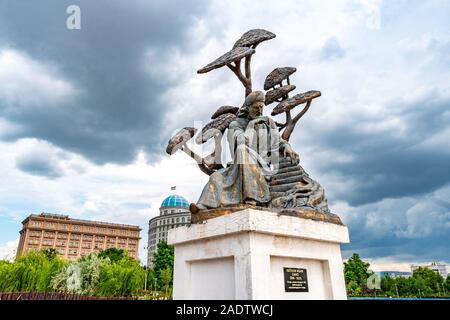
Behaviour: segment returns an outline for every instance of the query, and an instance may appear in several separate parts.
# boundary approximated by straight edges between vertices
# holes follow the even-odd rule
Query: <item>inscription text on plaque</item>
[[[308,292],[307,270],[302,268],[284,268],[285,291],[286,292]]]

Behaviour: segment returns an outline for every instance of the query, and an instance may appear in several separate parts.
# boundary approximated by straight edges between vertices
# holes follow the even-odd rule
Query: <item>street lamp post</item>
[[[147,274],[148,276],[147,266],[145,266],[145,273],[144,288],[144,293],[147,289]]]
[[[144,293],[147,289],[147,278],[148,272],[147,268],[148,268],[147,264],[144,264],[145,275],[144,278]],[[144,247],[144,250],[148,249],[146,248],[148,247]]]

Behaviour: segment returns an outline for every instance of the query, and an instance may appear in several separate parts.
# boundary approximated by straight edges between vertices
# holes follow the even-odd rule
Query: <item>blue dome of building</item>
[[[161,205],[161,208],[168,207],[172,207],[189,208],[189,204],[187,200],[183,197],[178,195],[170,195],[170,196],[164,199]]]

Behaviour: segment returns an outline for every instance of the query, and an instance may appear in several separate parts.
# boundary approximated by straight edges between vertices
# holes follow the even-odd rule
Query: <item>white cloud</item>
[[[15,259],[18,246],[19,242],[19,237],[18,239],[11,241],[9,241],[0,245],[0,260],[5,260],[12,261]]]
[[[420,201],[406,211],[405,215],[407,222],[405,227],[396,232],[397,236],[403,238],[424,238],[433,235],[444,234],[450,231],[450,209],[438,205],[430,199],[426,199],[421,201]]]
[[[52,104],[64,102],[64,100],[72,97],[76,92],[75,87],[69,82],[59,76],[55,67],[47,63],[41,62],[34,59],[19,51],[11,49],[4,49],[0,51],[0,83],[2,83],[0,90],[0,99],[6,103],[15,107],[20,106],[37,106],[41,104]],[[14,110],[9,111],[14,113]]]
[[[370,270],[375,271],[373,272],[382,271],[392,271],[411,272],[411,265],[416,264],[413,262],[406,262],[396,261],[391,257],[384,257],[386,258],[378,259],[367,259],[367,262],[371,263],[370,264]]]
[[[393,236],[406,241],[409,239],[417,239],[426,238],[430,236],[440,236],[448,234],[450,227],[450,204],[448,197],[450,191],[450,187],[447,185],[431,193],[414,197],[405,197],[394,199],[386,198],[377,202],[358,206],[350,206],[346,201],[340,201],[331,205],[332,210],[341,215],[345,223],[351,225],[359,230],[352,230],[366,238],[380,239]]]
[[[379,30],[381,27],[381,10],[380,8],[383,2],[383,0],[357,0],[356,3],[360,5],[363,9],[362,16],[366,21],[366,26],[371,29]]]

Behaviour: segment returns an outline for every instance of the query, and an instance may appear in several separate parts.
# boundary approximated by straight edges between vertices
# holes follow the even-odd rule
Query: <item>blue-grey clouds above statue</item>
[[[424,259],[450,259],[442,244],[449,241],[448,217],[449,207],[449,121],[448,117],[450,73],[448,23],[449,8],[440,1],[415,2],[363,1],[352,0],[326,3],[315,1],[283,1],[274,9],[270,0],[243,7],[234,1],[206,2],[135,1],[132,6],[126,1],[76,1],[82,12],[82,30],[70,31],[65,28],[66,7],[74,1],[0,1],[0,148],[3,155],[1,176],[8,187],[1,190],[0,203],[3,225],[11,225],[10,214],[28,211],[31,205],[11,190],[30,195],[32,186],[41,186],[33,195],[33,206],[41,208],[58,201],[47,198],[56,192],[46,184],[58,185],[70,208],[97,208],[89,203],[95,198],[102,204],[112,203],[113,197],[101,197],[99,185],[67,191],[68,186],[76,185],[68,168],[77,167],[79,178],[88,181],[100,170],[106,170],[104,163],[117,163],[123,171],[135,158],[138,150],[145,150],[150,164],[158,165],[175,159],[158,162],[171,135],[186,125],[193,127],[196,120],[208,121],[213,109],[223,105],[241,106],[243,97],[239,84],[225,67],[206,76],[192,76],[200,66],[227,51],[244,30],[261,27],[277,34],[277,38],[263,43],[255,58],[253,80],[257,90],[275,66],[294,66],[299,70],[290,77],[297,87],[294,92],[317,88],[321,90],[320,102],[312,107],[296,130],[290,142],[300,154],[309,173],[326,189],[332,211],[339,212],[350,228],[352,243],[348,250],[364,250],[367,257],[394,256],[403,260]],[[198,172],[197,187],[186,191],[191,201],[204,183],[205,174]],[[32,157],[31,144],[40,150],[45,143],[49,157]],[[67,152],[95,163],[88,164],[72,160],[68,167]],[[121,179],[124,189],[133,190],[136,182]],[[157,207],[162,199],[162,194],[151,201]],[[283,124],[284,116],[278,116],[275,121]],[[106,177],[94,181],[110,183]],[[3,235],[16,236],[6,230]]]
[[[0,116],[21,126],[22,130],[8,135],[9,141],[29,136],[47,140],[66,149],[82,154],[92,161],[102,164],[107,162],[128,163],[134,159],[139,149],[145,149],[156,160],[162,147],[161,120],[167,110],[161,108],[160,95],[170,84],[164,74],[151,75],[143,67],[146,52],[152,51],[154,63],[163,62],[166,54],[173,47],[183,48],[186,44],[186,29],[192,18],[202,12],[203,2],[188,3],[181,1],[170,1],[164,2],[138,1],[132,6],[120,0],[106,1],[75,1],[81,8],[83,25],[80,30],[69,30],[65,27],[66,9],[74,1],[47,1],[26,3],[22,1],[4,3],[0,12],[0,47],[18,52],[40,62],[50,65],[56,74],[78,90],[56,101],[45,99],[31,99],[25,104],[19,104],[17,99],[2,102]],[[29,92],[30,96],[39,93]]]

